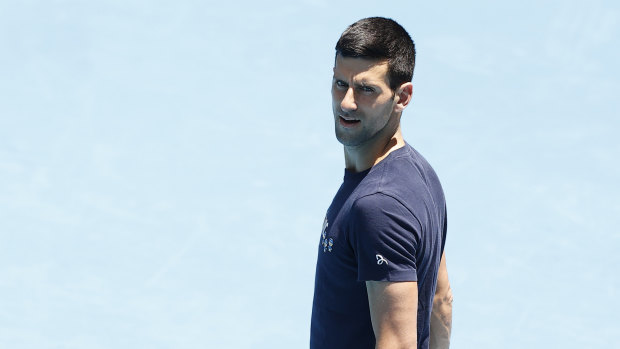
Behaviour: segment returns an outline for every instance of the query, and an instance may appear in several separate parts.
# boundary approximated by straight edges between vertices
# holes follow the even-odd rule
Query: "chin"
[[[336,133],[336,138],[340,144],[341,143],[344,146],[353,147],[361,145],[364,142],[354,138],[353,139],[342,135],[337,132]]]

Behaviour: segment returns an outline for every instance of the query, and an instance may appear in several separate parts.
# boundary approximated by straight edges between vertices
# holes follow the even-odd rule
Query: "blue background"
[[[427,2],[313,1],[37,1],[0,1],[0,348],[307,348],[317,246],[325,211],[343,176],[343,151],[333,134],[330,87],[335,41],[347,25],[363,17],[378,15],[395,18],[412,34],[418,50],[413,102],[403,116],[403,134],[434,166],[444,184],[449,212],[448,267],[455,296],[452,343],[455,348],[611,348],[620,340],[619,293],[620,202],[618,121],[620,8],[614,1]]]

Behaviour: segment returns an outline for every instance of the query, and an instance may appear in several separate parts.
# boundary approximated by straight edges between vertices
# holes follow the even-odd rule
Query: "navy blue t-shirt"
[[[316,270],[314,298],[312,312],[310,347],[314,349],[375,348],[375,338],[371,322],[365,281],[418,281],[418,300],[417,335],[419,348],[429,348],[430,317],[438,269],[445,242],[446,232],[446,216],[445,199],[438,177],[424,158],[407,143],[365,172],[354,173],[345,170],[344,180],[326,214],[321,233]]]

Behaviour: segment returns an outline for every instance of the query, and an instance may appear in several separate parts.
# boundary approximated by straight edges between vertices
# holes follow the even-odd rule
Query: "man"
[[[318,349],[417,348],[448,348],[451,328],[451,306],[452,298],[443,251],[446,237],[446,212],[444,195],[438,178],[426,160],[403,139],[400,126],[401,114],[411,100],[415,50],[414,44],[407,32],[397,23],[390,19],[375,17],[360,20],[347,28],[337,43],[332,85],[332,98],[336,137],[344,145],[345,167],[344,180],[327,212],[322,229],[317,263],[311,330],[310,347]]]

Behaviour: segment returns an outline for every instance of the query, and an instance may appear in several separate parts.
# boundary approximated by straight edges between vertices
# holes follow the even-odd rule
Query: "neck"
[[[391,153],[391,152],[404,146],[405,144],[401,131],[400,124],[395,132],[395,133],[388,137],[384,137],[374,142],[370,142],[356,146],[345,146],[344,148],[346,169],[353,172],[361,172],[367,170],[381,161]]]

